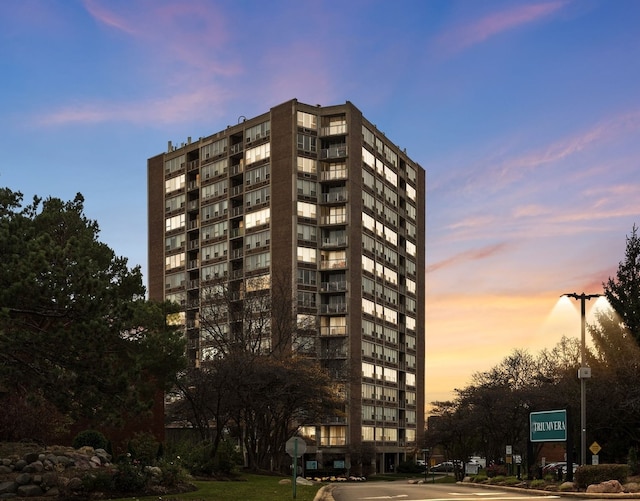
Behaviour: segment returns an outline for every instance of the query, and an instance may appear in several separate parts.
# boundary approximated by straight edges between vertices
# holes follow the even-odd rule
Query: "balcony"
[[[347,156],[347,145],[342,143],[341,145],[337,145],[326,148],[321,150],[321,159],[326,159],[343,158]]]
[[[336,303],[334,304],[320,304],[320,314],[347,314],[347,303]]]
[[[328,170],[320,172],[320,180],[323,181],[342,180],[346,180],[348,175],[347,169],[340,169],[338,170]]]
[[[242,143],[238,143],[230,146],[230,154],[233,155],[242,152],[243,148],[243,144]]]
[[[327,282],[321,282],[321,292],[345,292],[347,289],[347,281],[331,281]]]
[[[343,248],[347,246],[348,240],[347,235],[333,238],[323,238],[321,244],[322,248]]]
[[[346,259],[329,259],[321,261],[320,266],[320,270],[339,269],[346,269],[347,265]]]
[[[347,124],[338,124],[334,125],[322,127],[321,126],[320,133],[322,136],[337,135],[342,135],[347,134]]]
[[[320,336],[347,336],[347,326],[330,326],[328,327],[321,327],[320,332]]]
[[[336,215],[321,216],[320,221],[320,225],[343,225],[347,224],[347,218],[346,214],[334,214]]]
[[[346,203],[348,198],[346,189],[338,192],[322,193],[321,198],[321,202],[330,204],[333,203]]]

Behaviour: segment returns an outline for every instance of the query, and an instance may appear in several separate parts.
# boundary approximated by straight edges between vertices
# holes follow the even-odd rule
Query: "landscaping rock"
[[[619,493],[623,492],[623,488],[618,480],[610,480],[596,484],[592,484],[588,486],[586,492],[589,493]]]

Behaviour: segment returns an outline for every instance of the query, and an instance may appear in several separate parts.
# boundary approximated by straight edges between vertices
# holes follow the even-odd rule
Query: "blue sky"
[[[100,223],[102,240],[146,272],[146,159],[164,151],[170,139],[174,144],[216,132],[292,98],[311,104],[331,105],[350,101],[427,171],[427,401],[449,398],[452,388],[467,385],[473,373],[491,367],[517,347],[536,351],[553,345],[563,335],[579,335],[579,318],[576,312],[564,323],[550,316],[560,294],[567,292],[599,292],[624,256],[625,239],[640,216],[640,2],[629,0],[476,1],[472,0],[328,1],[4,0],[0,5],[0,116],[0,185],[24,192],[27,201],[35,194],[70,199],[79,191],[86,197],[86,214]]]

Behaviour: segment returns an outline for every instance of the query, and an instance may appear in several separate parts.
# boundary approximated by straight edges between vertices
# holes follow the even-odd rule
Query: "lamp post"
[[[581,301],[581,365],[578,371],[578,378],[580,379],[581,397],[580,403],[581,437],[581,458],[580,465],[586,465],[586,380],[591,377],[591,368],[586,366],[586,342],[585,338],[586,330],[586,309],[585,302],[593,298],[598,298],[602,294],[578,294],[574,292],[563,295]],[[567,465],[567,471],[574,466],[572,465]]]

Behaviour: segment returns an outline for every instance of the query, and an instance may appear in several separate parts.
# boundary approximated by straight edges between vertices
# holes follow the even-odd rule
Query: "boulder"
[[[10,493],[15,493],[17,492],[18,484],[14,481],[7,481],[3,482],[0,482],[0,495]]]
[[[588,486],[586,492],[589,493],[619,493],[623,492],[623,488],[618,480],[607,480],[609,481],[602,482],[598,484],[592,484]]]
[[[18,487],[17,492],[19,497],[35,497],[42,496],[44,493],[40,486],[32,484],[27,485],[23,485]]]

